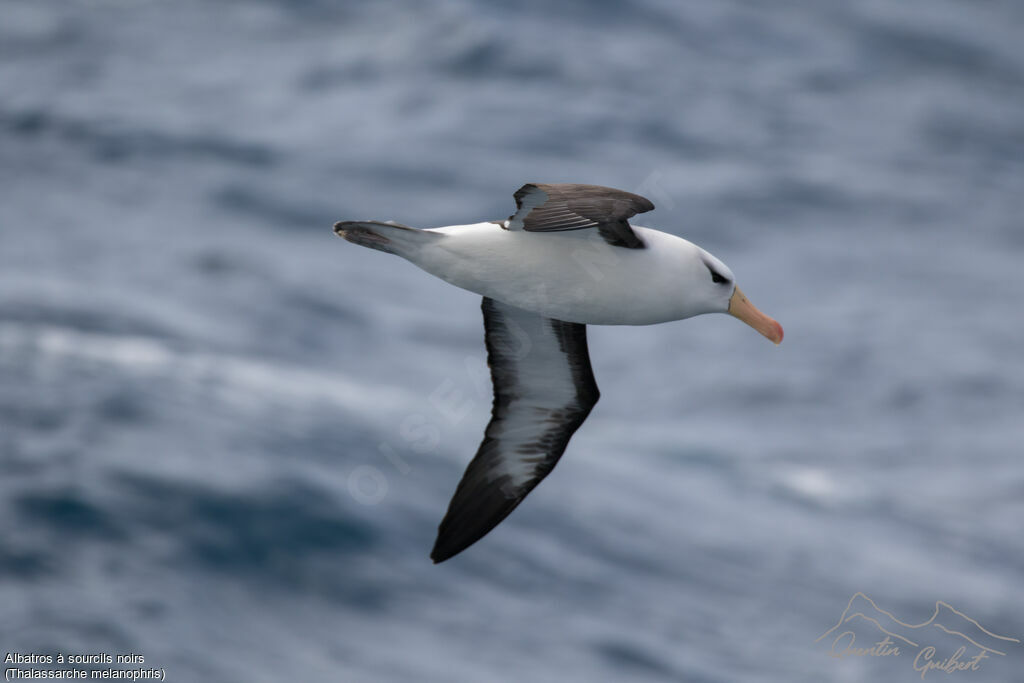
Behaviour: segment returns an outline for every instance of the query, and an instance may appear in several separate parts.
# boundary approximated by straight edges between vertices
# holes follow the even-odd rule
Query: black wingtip
[[[434,546],[431,552],[430,557],[434,564],[439,564],[457,555],[470,546],[478,539],[472,539],[474,540],[466,544],[465,539],[460,539],[451,535],[443,530],[440,530]]]
[[[430,558],[434,564],[438,564],[449,558],[442,556],[439,550],[437,543],[436,542],[430,554]]]
[[[442,544],[442,536],[439,535],[431,552],[430,558],[435,565],[444,562],[465,550],[468,545],[461,547],[455,547],[452,543]]]

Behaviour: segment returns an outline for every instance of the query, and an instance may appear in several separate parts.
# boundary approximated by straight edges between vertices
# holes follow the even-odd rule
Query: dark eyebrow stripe
[[[726,283],[730,282],[730,280],[716,271],[712,266],[705,261],[704,264],[708,269],[712,276],[712,281],[715,283]]]

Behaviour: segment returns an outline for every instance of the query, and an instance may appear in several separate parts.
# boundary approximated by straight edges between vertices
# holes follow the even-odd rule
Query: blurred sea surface
[[[6,652],[139,653],[174,681],[917,681],[910,656],[829,658],[825,633],[858,590],[906,622],[924,622],[941,599],[997,634],[1024,639],[1024,267],[1024,6],[1020,2],[743,0],[523,3],[232,0],[221,2],[2,0],[0,17],[0,650]],[[507,217],[515,188],[529,181],[598,183],[643,193],[658,207],[635,222],[687,237],[726,261],[753,302],[784,325],[787,339],[778,349],[725,315],[645,328],[590,328],[590,350],[603,398],[553,473],[498,530],[454,560],[436,567],[427,559],[437,525],[490,414],[478,298],[433,279],[401,260],[339,241],[330,230],[334,220],[372,218],[428,227]],[[963,681],[1024,681],[1024,645],[956,674]]]

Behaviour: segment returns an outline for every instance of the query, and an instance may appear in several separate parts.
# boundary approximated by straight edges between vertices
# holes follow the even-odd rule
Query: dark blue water
[[[670,2],[479,5],[467,2],[343,4],[323,0],[0,2],[0,652],[141,653],[173,681],[919,681],[909,656],[830,658],[822,635],[859,590],[906,622],[924,622],[942,599],[994,633],[1024,640],[1024,267],[1024,10],[1018,2]],[[724,315],[647,328],[592,328],[589,346],[603,398],[551,477],[497,531],[456,559],[436,567],[427,560],[435,529],[489,414],[478,301],[395,258],[338,241],[330,229],[336,219],[385,218],[423,227],[506,217],[513,191],[526,181],[602,183],[646,194],[659,207],[641,223],[693,239],[730,265],[750,299],[787,329],[779,349]],[[925,680],[1022,681],[1024,646],[1011,644],[974,671],[928,673]]]

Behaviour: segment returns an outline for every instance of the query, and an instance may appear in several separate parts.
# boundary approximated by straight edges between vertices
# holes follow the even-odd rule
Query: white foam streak
[[[55,326],[33,326],[0,324],[0,351],[6,355],[28,355],[31,362],[53,365],[74,361],[110,366],[142,378],[162,378],[188,385],[209,387],[220,398],[243,407],[260,408],[272,404],[306,404],[326,402],[337,408],[361,415],[373,415],[375,407],[412,405],[410,396],[399,390],[358,383],[347,377],[273,363],[261,358],[246,358],[200,350],[178,350],[162,340],[146,337],[87,332]]]

